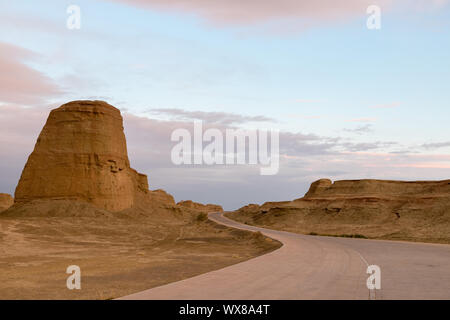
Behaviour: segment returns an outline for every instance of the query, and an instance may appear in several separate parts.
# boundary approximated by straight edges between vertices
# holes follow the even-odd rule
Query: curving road
[[[265,235],[284,243],[281,248],[272,252],[241,263],[218,270],[130,295],[120,299],[184,299],[188,300],[203,299],[213,300],[262,299],[450,299],[450,245],[415,243],[392,241],[310,236],[244,225],[226,218],[221,213],[210,213],[209,218],[218,223],[236,228],[254,231],[260,231]],[[366,281],[369,275],[366,273],[367,265],[378,265],[381,269],[381,290],[367,290]]]

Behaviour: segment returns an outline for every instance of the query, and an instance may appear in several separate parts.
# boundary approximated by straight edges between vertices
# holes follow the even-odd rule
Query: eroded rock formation
[[[267,202],[262,205],[248,205],[231,214],[231,217],[242,222],[278,229],[302,233],[308,233],[336,235],[358,235],[376,238],[414,240],[450,243],[450,180],[438,181],[417,181],[413,182],[382,180],[346,180],[333,182],[328,179],[322,179],[313,183],[304,197],[292,201],[276,202]]]
[[[177,203],[179,205],[190,208],[196,210],[206,212],[221,212],[224,210],[221,206],[213,204],[203,204],[191,201],[192,200],[184,200],[186,201],[181,201]]]
[[[73,101],[51,111],[46,123],[40,134],[34,149],[26,164],[15,192],[15,203],[22,203],[37,199],[84,200],[101,209],[112,211],[119,211],[132,207],[137,193],[146,193],[148,189],[147,176],[130,168],[125,137],[123,127],[123,120],[119,110],[103,101]]]
[[[404,181],[382,180],[365,179],[361,180],[345,180],[332,182],[328,179],[322,179],[313,183],[304,198],[332,198],[336,197],[341,198],[364,197],[382,197],[386,198],[399,197],[426,197],[436,195],[450,195],[450,180],[438,181]]]

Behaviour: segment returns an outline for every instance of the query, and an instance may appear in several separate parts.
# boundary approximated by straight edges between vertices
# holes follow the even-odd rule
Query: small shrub
[[[208,219],[208,215],[205,213],[199,213],[196,218],[196,221],[201,222],[206,221]]]
[[[254,232],[252,234],[252,238],[259,240],[261,240],[265,238],[265,236],[259,231]]]
[[[354,238],[367,239],[369,238],[365,236],[360,234],[324,234],[320,234],[315,232],[311,232],[307,234],[309,235],[318,236],[339,237],[350,238]]]
[[[367,239],[369,238],[365,236],[360,234],[356,234],[352,235],[353,237],[354,238],[358,238]]]

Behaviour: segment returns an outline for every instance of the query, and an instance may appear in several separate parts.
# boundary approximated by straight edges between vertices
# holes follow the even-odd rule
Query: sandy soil
[[[170,219],[164,220],[146,217],[11,217],[0,215],[0,299],[111,299],[186,278],[243,261],[278,248],[281,244],[258,234],[228,228],[194,216],[191,221]],[[78,265],[81,269],[81,290],[68,290],[66,286],[66,268],[70,265]]]

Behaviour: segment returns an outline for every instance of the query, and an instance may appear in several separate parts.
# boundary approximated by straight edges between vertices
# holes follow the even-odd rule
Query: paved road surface
[[[375,240],[311,236],[260,228],[241,224],[228,219],[217,213],[211,213],[208,218],[218,223],[237,228],[261,232],[266,235],[283,243],[281,248],[272,252],[238,264],[197,276],[123,297],[122,299],[295,299],[450,299],[450,245],[430,244]],[[381,290],[368,290],[366,284],[368,276],[366,273],[367,265],[378,265],[381,269]]]

